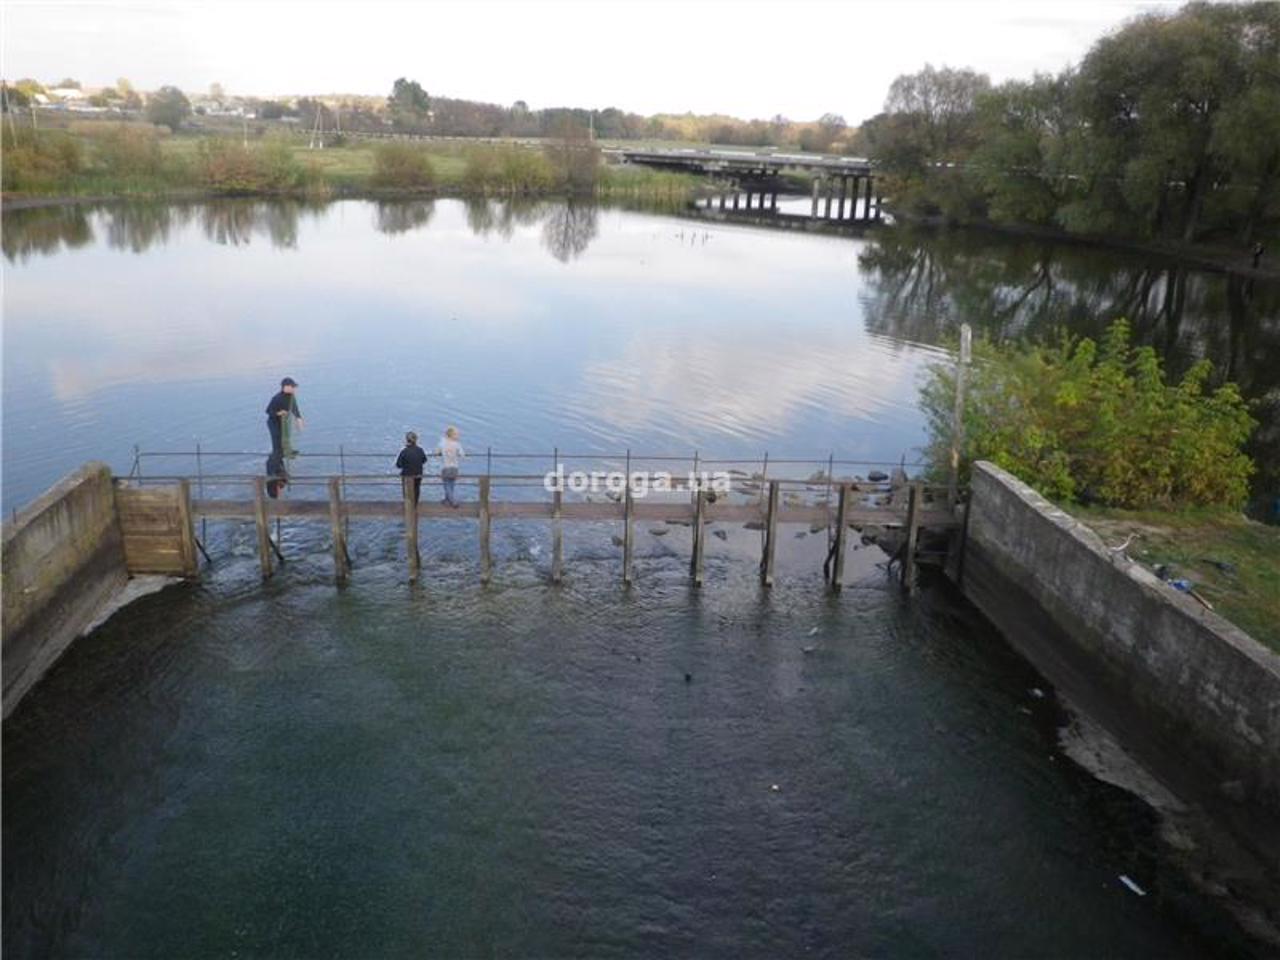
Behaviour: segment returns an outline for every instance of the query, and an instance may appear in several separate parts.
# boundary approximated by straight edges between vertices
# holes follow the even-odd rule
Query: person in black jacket
[[[285,377],[281,382],[281,390],[272,397],[266,409],[267,423],[272,443],[272,455],[293,455],[284,449],[284,420],[291,415],[297,418],[300,427],[303,423],[301,415],[296,405],[295,392],[298,383],[290,377]]]
[[[414,477],[414,501],[415,505],[419,502],[422,479],[425,465],[427,461],[427,454],[418,444],[418,438],[416,433],[410,431],[405,434],[405,446],[397,458],[396,465],[402,477]]]

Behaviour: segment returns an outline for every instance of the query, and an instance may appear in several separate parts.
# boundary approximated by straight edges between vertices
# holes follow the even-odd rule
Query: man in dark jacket
[[[427,461],[427,454],[418,444],[417,434],[411,431],[405,434],[405,446],[397,458],[396,466],[400,471],[402,478],[413,477],[414,499],[415,506],[419,501],[422,478],[425,465]]]
[[[301,425],[302,417],[296,405],[295,392],[298,384],[290,377],[285,377],[281,382],[281,390],[272,397],[266,409],[267,424],[271,438],[273,455],[285,456],[284,435],[285,420],[291,415],[296,416]]]

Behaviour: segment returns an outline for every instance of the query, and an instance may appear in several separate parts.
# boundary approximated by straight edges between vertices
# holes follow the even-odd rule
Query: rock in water
[[[868,473],[868,480],[875,483],[883,482],[889,479],[889,475],[884,472],[879,470],[874,470]]]

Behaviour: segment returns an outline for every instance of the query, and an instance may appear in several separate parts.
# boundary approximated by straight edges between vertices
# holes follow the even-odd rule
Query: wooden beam
[[[779,481],[767,481],[769,486],[765,526],[766,534],[761,567],[761,582],[766,587],[772,587],[774,580],[774,574],[779,506]]]
[[[922,488],[920,482],[910,484],[906,530],[906,537],[901,565],[903,589],[909,594],[915,591],[915,557],[919,526],[919,519],[922,503]]]
[[[691,497],[689,502],[637,501],[634,505],[634,518],[640,522],[691,522],[694,508]],[[624,507],[620,502],[575,502],[562,504],[562,518],[566,521],[617,521],[623,519]],[[255,518],[254,501],[214,500],[194,500],[191,508],[195,517],[251,520]],[[323,522],[328,520],[327,500],[267,500],[266,511],[269,517],[307,518]],[[549,501],[490,501],[491,519],[552,519],[553,503]],[[704,506],[704,517],[718,522],[763,522],[766,514],[759,503],[727,503],[722,501]],[[869,524],[893,528],[905,526],[905,512],[900,508],[863,505],[849,507],[849,522],[855,526]],[[403,504],[399,501],[343,501],[344,518],[397,520],[403,518]],[[826,523],[829,509],[822,504],[779,507],[778,521],[780,525]],[[479,516],[478,504],[467,500],[455,509],[440,504],[424,503],[418,506],[420,520],[474,518]],[[944,509],[921,510],[919,526],[944,529],[959,526],[959,521]]]
[[[263,580],[271,578],[273,572],[271,555],[272,551],[266,508],[265,481],[263,477],[254,477],[254,517],[256,529],[258,550]]]
[[[704,510],[705,496],[701,491],[697,491],[694,496],[693,544],[692,545],[691,572],[693,584],[699,587],[703,584],[704,574],[704,547],[705,543],[704,516]]]
[[[852,493],[850,485],[842,482],[839,486],[833,563],[830,583],[833,591],[838,592],[842,590],[845,558],[845,545],[847,537],[848,523],[848,508]]]
[[[634,542],[634,521],[635,505],[630,482],[629,474],[624,496],[623,564],[623,582],[628,585],[632,582],[633,574],[632,569]]]
[[[403,499],[403,507],[408,564],[410,573],[410,582],[415,583],[418,578],[421,564],[418,540],[418,525],[417,506],[414,501],[412,478],[407,477],[402,479]]]
[[[198,576],[199,555],[197,551],[191,505],[190,486],[188,479],[178,481],[177,500],[178,530],[180,542],[180,549],[184,577],[191,578]]]
[[[331,477],[328,481],[329,505],[329,513],[333,546],[335,581],[339,584],[345,583],[349,575],[349,566],[344,523],[343,522],[340,480],[336,477]]]
[[[562,492],[558,489],[553,492],[552,513],[552,555],[551,578],[553,583],[560,583],[562,578],[563,556],[563,527],[561,514],[562,510]]]
[[[481,582],[486,584],[490,581],[492,564],[490,551],[491,529],[489,503],[490,497],[490,476],[481,476],[479,480],[479,514],[478,521],[480,546]]]

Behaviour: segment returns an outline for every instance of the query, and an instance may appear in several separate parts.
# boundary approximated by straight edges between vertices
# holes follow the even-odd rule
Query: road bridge
[[[778,213],[778,195],[786,186],[785,178],[809,178],[811,199],[810,218],[831,221],[877,221],[881,219],[881,199],[876,186],[874,165],[867,159],[831,155],[709,149],[632,150],[623,148],[606,152],[622,162],[715,178],[731,187],[703,200],[709,210],[714,204],[721,211],[755,210]]]

